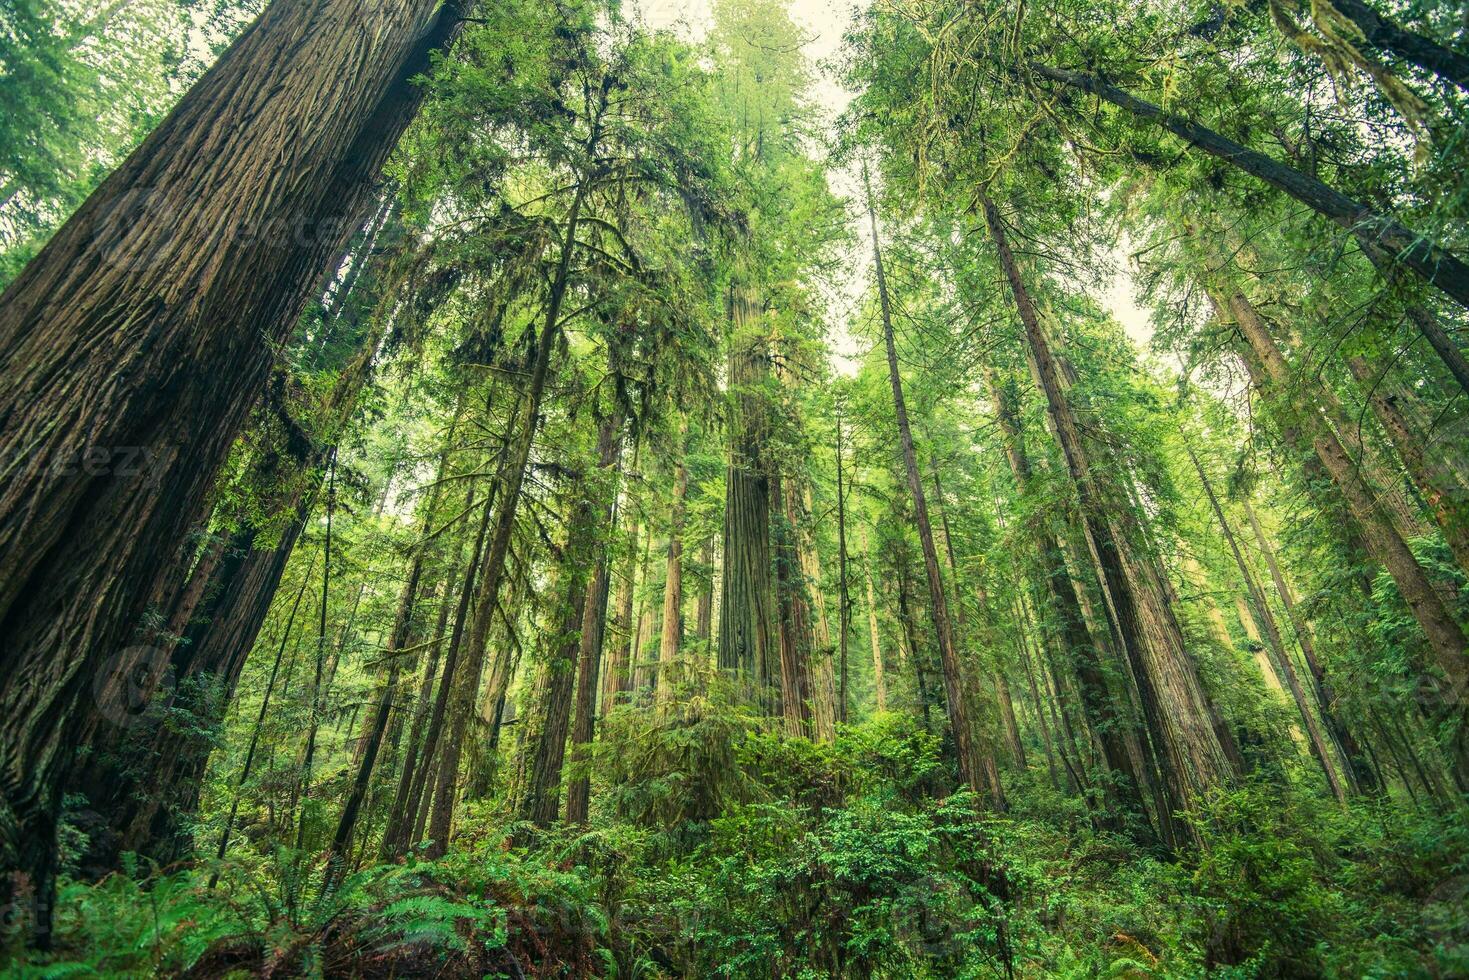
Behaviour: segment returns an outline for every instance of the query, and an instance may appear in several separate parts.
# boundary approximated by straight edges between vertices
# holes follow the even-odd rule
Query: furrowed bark
[[[0,299],[0,443],[25,454],[0,477],[0,626],[7,640],[0,661],[0,867],[26,873],[43,895],[51,892],[55,820],[80,698],[89,679],[124,646],[169,555],[174,553],[267,377],[272,347],[284,340],[328,265],[367,216],[380,167],[418,107],[423,90],[411,82],[460,30],[461,6],[432,0],[393,0],[366,8],[352,0],[273,3],[39,253]]]
[[[769,375],[768,361],[749,334],[760,311],[748,285],[737,283],[731,287],[730,314],[734,335],[729,356],[729,386],[732,414],[722,551],[723,557],[717,663],[762,700],[770,701],[769,686],[778,674],[778,658],[775,653],[776,616],[770,538],[770,494],[768,464],[764,457],[764,397],[760,389]]]

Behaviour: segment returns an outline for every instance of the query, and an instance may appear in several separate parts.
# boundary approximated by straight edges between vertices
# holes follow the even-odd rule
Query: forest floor
[[[323,894],[319,857],[279,849],[270,861],[233,859],[215,890],[205,887],[206,867],[146,870],[62,885],[53,952],[20,954],[12,976],[448,976],[560,977],[757,976],[1001,977],[1076,977],[1469,976],[1469,876],[1460,864],[1469,832],[1460,814],[1409,813],[1383,802],[1342,809],[1262,775],[1193,818],[1203,843],[1195,856],[1176,860],[1095,828],[1082,798],[1058,792],[1040,767],[1015,775],[1011,811],[977,818],[968,794],[939,795],[949,779],[939,741],[906,715],[886,714],[844,729],[833,746],[761,732],[747,716],[705,704],[700,714],[662,722],[647,710],[620,711],[593,774],[603,801],[590,826],[536,834],[487,806],[471,807],[447,857],[367,868]]]

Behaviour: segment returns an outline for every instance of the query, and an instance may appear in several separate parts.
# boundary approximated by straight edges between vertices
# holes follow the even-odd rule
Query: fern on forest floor
[[[1002,977],[1001,930],[1019,976],[1445,976],[1469,973],[1469,920],[1464,902],[1469,833],[1460,815],[1416,815],[1364,805],[1347,810],[1259,784],[1222,797],[1196,819],[1206,844],[1196,858],[1174,862],[1089,828],[1085,808],[1038,781],[1019,783],[1009,815],[977,819],[967,796],[939,794],[948,779],[939,742],[910,719],[890,714],[844,730],[833,746],[762,733],[741,717],[705,704],[700,717],[661,719],[633,711],[618,713],[589,769],[599,804],[590,827],[533,834],[487,809],[470,809],[446,858],[363,869],[325,898],[311,891],[321,869],[290,851],[231,865],[218,889],[207,890],[205,870],[112,876],[93,886],[70,882],[61,891],[56,952],[18,956],[12,975],[31,977],[148,975],[243,976],[274,968],[276,975]],[[310,870],[304,886],[279,870],[299,866]]]

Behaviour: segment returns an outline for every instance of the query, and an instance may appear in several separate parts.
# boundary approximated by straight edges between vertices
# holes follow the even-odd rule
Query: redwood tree
[[[204,495],[268,374],[272,345],[280,342],[370,207],[379,170],[422,98],[415,81],[463,23],[460,2],[390,0],[365,7],[350,0],[284,0],[273,3],[39,253],[0,299],[0,443],[14,451],[0,482],[0,629],[6,637],[0,686],[0,867],[26,872],[43,895],[51,889],[56,811],[68,761],[66,749],[88,682],[110,659],[137,656],[126,647],[159,573],[200,511]]]

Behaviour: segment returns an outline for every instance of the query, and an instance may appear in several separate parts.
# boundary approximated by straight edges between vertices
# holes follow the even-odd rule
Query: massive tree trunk
[[[737,283],[731,287],[730,312],[733,330],[729,360],[729,399],[732,410],[723,535],[723,557],[717,663],[765,701],[779,666],[774,655],[776,616],[770,544],[770,479],[764,449],[767,406],[762,388],[769,375],[769,362],[752,333],[760,312],[748,285]]]
[[[9,469],[0,490],[0,630],[7,639],[0,660],[0,795],[0,866],[26,872],[43,895],[51,891],[55,818],[80,697],[90,678],[125,647],[160,571],[174,552],[267,377],[272,347],[284,340],[327,267],[367,215],[378,171],[423,97],[412,81],[452,39],[462,22],[459,3],[395,0],[366,7],[350,0],[273,3],[42,250],[0,299],[0,444],[24,449],[26,465]]]
[[[781,711],[787,734],[812,736],[814,695],[811,678],[811,657],[814,641],[810,609],[806,597],[803,572],[799,558],[797,540],[795,494],[792,477],[776,473],[771,480],[772,509],[780,515],[773,533],[774,543],[778,619],[779,669]]]
[[[1238,772],[1238,751],[1228,731],[1218,724],[1215,712],[1171,610],[1164,603],[1157,573],[1146,556],[1137,555],[1123,528],[1117,529],[1097,486],[1090,461],[1047,338],[1010,248],[1001,218],[992,201],[982,200],[987,222],[1023,326],[1033,368],[1047,400],[1050,417],[1078,497],[1085,536],[1107,598],[1119,642],[1130,663],[1148,726],[1158,748],[1172,807],[1188,808],[1203,802],[1213,791],[1233,784]]]
[[[967,692],[964,688],[962,665],[951,621],[921,477],[919,472],[898,363],[878,224],[869,185],[867,189],[867,210],[873,237],[873,254],[888,372],[901,448],[902,460],[913,505],[915,524],[924,556],[924,566],[929,589],[930,611],[939,651],[945,689],[947,711],[961,779],[977,796],[984,798],[987,762],[982,756],[971,719]],[[997,808],[1004,809],[1003,796],[994,791],[989,802]]]

